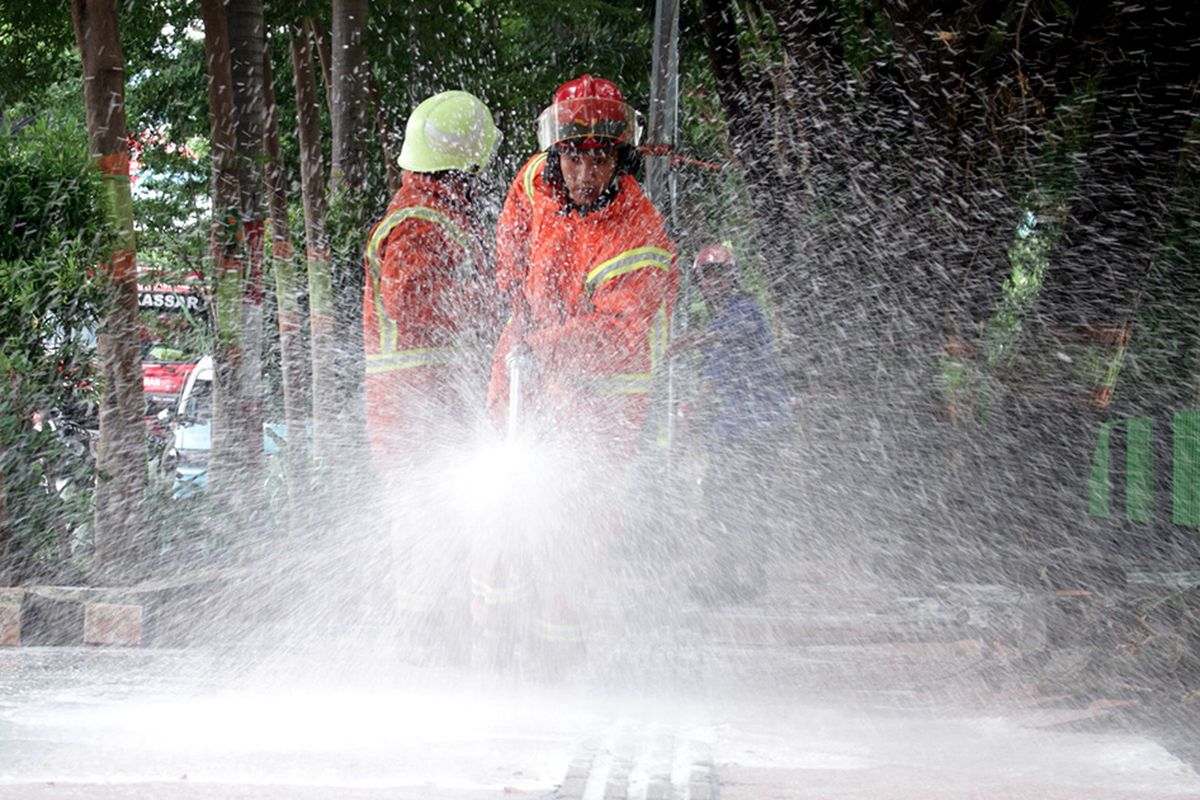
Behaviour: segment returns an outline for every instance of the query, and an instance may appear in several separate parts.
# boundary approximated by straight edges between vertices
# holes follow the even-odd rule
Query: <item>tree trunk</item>
[[[332,54],[329,33],[323,27],[318,19],[312,17],[306,18],[315,48],[322,75],[322,82],[327,91],[326,100],[328,111],[332,119],[333,110],[331,70]]]
[[[759,240],[765,257],[772,294],[788,318],[802,313],[800,305],[788,301],[790,296],[808,296],[806,275],[801,274],[803,250],[801,212],[806,202],[802,176],[794,175],[794,164],[779,156],[778,150],[782,137],[777,129],[780,117],[775,77],[743,60],[733,5],[727,0],[702,0],[702,20],[711,64],[722,109],[727,121],[731,148],[746,183],[746,192],[759,234]],[[789,319],[788,326],[796,331],[809,328],[812,323],[799,319]]]
[[[116,0],[72,0],[72,18],[83,65],[83,77],[90,150],[104,179],[108,235],[104,247],[103,272],[111,289],[111,305],[98,335],[97,352],[100,360],[103,390],[100,402],[100,431],[96,457],[98,479],[95,497],[94,566],[101,571],[130,572],[135,568],[145,531],[143,500],[147,477],[144,411],[141,377],[135,253],[124,108],[124,66],[120,40]]]
[[[1170,232],[1189,180],[1182,154],[1194,133],[1197,114],[1193,44],[1200,33],[1200,14],[1193,3],[1116,6],[1112,18],[1102,22],[1110,38],[1092,102],[1091,132],[1083,146],[1071,154],[1079,170],[1062,241],[1046,274],[1038,315],[1059,330],[1125,331],[1119,345],[1109,347],[1105,357],[1114,360],[1102,383],[1090,387],[1095,405],[1105,408],[1116,389],[1123,414],[1162,413],[1185,399],[1191,376],[1186,360],[1170,352],[1188,346],[1188,320],[1195,310],[1180,304],[1189,291],[1187,278],[1163,272],[1173,257]],[[1130,336],[1137,354],[1129,369],[1121,369],[1126,341]],[[1176,235],[1188,229],[1186,223],[1175,228]]]
[[[211,491],[217,496],[234,500],[245,453],[239,421],[241,416],[240,390],[242,369],[243,285],[242,276],[245,257],[241,221],[239,184],[237,174],[237,153],[228,31],[223,0],[205,0],[202,4],[205,32],[211,136],[213,217],[210,236],[213,301],[209,306],[214,332],[214,393],[211,458],[208,471]]]
[[[245,471],[241,479],[239,510],[251,518],[264,509],[263,421],[262,410],[262,373],[264,266],[263,172],[265,116],[263,98],[263,69],[265,42],[262,0],[228,0],[226,7],[229,37],[241,213],[250,266],[243,291],[242,364],[240,378],[242,446],[246,449],[243,458]]]
[[[305,521],[309,488],[307,478],[307,419],[304,389],[306,378],[304,344],[301,335],[301,321],[299,305],[299,287],[288,223],[287,177],[281,154],[278,124],[278,110],[273,89],[270,52],[269,48],[264,52],[263,97],[266,108],[266,128],[267,178],[272,239],[272,261],[277,299],[284,411],[287,428],[286,453],[289,512],[293,531]]]
[[[313,447],[314,459],[318,465],[331,463],[337,440],[336,346],[331,283],[331,262],[326,225],[325,171],[321,146],[320,107],[316,89],[311,22],[305,18],[293,27],[292,58],[297,111],[301,182],[305,221],[305,236],[311,336]]]
[[[394,195],[401,187],[401,172],[396,159],[397,155],[394,150],[385,112],[382,103],[372,72],[368,79],[368,87],[370,99],[375,111],[375,120],[377,136],[385,162],[386,173],[389,196]]]
[[[366,163],[370,107],[367,85],[368,73],[364,41],[367,19],[367,0],[334,0],[331,38],[332,163],[330,173],[330,201],[329,222],[333,253],[332,283],[338,342],[342,348],[337,357],[339,414],[343,432],[335,462],[348,466],[365,449],[362,330],[361,312],[363,285],[362,254],[369,221],[366,212]]]
[[[10,562],[12,546],[12,533],[7,506],[6,495],[4,483],[4,446],[3,439],[0,439],[0,586],[6,586],[11,585],[13,571]]]

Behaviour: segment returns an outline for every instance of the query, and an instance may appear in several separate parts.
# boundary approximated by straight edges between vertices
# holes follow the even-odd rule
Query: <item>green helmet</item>
[[[475,96],[465,91],[453,90],[440,93],[425,100],[415,108],[408,120],[398,163],[403,170],[425,173],[453,170],[473,174],[481,171],[487,166],[498,144],[500,134],[486,105]]]

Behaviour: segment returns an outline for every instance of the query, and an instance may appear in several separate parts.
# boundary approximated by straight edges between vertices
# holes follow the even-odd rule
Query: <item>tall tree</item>
[[[264,197],[265,177],[263,172],[265,123],[264,86],[265,31],[262,0],[228,0],[226,5],[237,151],[237,163],[241,215],[247,249],[248,263],[243,292],[242,363],[239,389],[241,402],[240,429],[244,448],[243,463],[245,471],[240,480],[241,509],[245,514],[262,508],[261,496],[264,476],[262,447],[253,446],[262,439],[262,370],[264,271]]]
[[[12,579],[10,575],[10,554],[13,539],[7,504],[7,497],[4,482],[4,442],[0,437],[0,586],[8,586]]]
[[[311,338],[313,446],[316,463],[330,463],[337,440],[336,335],[331,284],[331,261],[326,225],[326,178],[321,145],[321,109],[317,94],[314,60],[314,39],[311,20],[301,19],[293,27],[291,51],[296,102],[301,184],[305,224],[305,238]]]
[[[307,505],[307,419],[304,390],[307,372],[304,367],[305,353],[301,330],[298,281],[288,219],[288,180],[281,153],[278,122],[278,109],[272,84],[271,55],[268,47],[264,54],[263,97],[266,108],[266,125],[267,181],[269,196],[272,268],[275,278],[285,421],[287,425],[286,457],[287,461],[288,506],[292,513],[292,529],[296,528],[305,515],[304,509]]]
[[[109,236],[104,251],[102,273],[111,289],[111,307],[98,335],[98,352],[103,380],[100,410],[100,436],[97,451],[98,479],[95,502],[95,566],[122,572],[134,568],[145,530],[143,500],[147,477],[140,357],[134,233],[124,109],[124,61],[121,47],[116,0],[72,0],[72,17],[77,43],[82,57],[84,90],[90,151],[104,179]]]
[[[367,151],[370,133],[370,105],[365,43],[368,0],[333,0],[331,34],[331,77],[332,139],[329,202],[329,222],[333,253],[333,287],[334,309],[341,351],[337,357],[342,449],[347,462],[353,453],[361,452],[365,434],[363,419],[363,372],[361,308],[363,284],[362,254],[369,221],[365,202],[367,190]]]
[[[228,30],[223,0],[204,0],[202,6],[205,30],[212,161],[212,218],[210,240],[213,300],[209,307],[214,329],[214,406],[211,462],[208,468],[214,492],[234,494],[242,473],[245,445],[242,432],[241,372],[244,368],[242,349],[244,252],[237,167],[237,152]]]
[[[746,181],[751,209],[761,235],[761,242],[767,262],[774,267],[769,277],[776,300],[783,301],[796,290],[804,241],[800,232],[807,186],[801,181],[796,145],[802,139],[794,127],[800,123],[783,104],[781,85],[787,84],[787,73],[783,63],[745,56],[738,20],[740,11],[730,0],[703,0],[701,17],[714,81],[728,126],[730,147]],[[781,303],[781,307],[796,312],[796,304]],[[780,131],[780,123],[788,129]]]

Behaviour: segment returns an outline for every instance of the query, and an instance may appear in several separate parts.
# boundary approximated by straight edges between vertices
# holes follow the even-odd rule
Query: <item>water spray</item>
[[[519,433],[522,410],[522,397],[525,383],[533,369],[533,360],[531,350],[527,344],[520,342],[513,346],[507,355],[505,361],[509,377],[509,401],[506,434],[509,442],[514,441]]]

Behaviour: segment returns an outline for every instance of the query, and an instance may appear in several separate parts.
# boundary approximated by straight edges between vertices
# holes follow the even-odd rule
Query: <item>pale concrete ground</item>
[[[1119,706],[1080,706],[1037,690],[1015,666],[1025,647],[1037,642],[1036,626],[1024,626],[1021,603],[987,587],[951,588],[932,598],[877,580],[860,560],[799,558],[773,564],[768,594],[751,604],[707,608],[687,600],[680,587],[695,575],[683,552],[677,574],[642,570],[607,582],[608,597],[593,605],[589,668],[563,686],[547,687],[513,676],[483,676],[464,670],[412,666],[385,635],[348,627],[339,616],[298,625],[304,636],[251,637],[183,650],[62,647],[0,647],[0,799],[159,798],[186,800],[314,798],[467,800],[522,797],[574,800],[705,800],[718,794],[725,800],[1019,800],[1200,799],[1200,777],[1159,743],[1115,724]],[[981,604],[1007,636],[1000,646],[975,636]]]
[[[1078,708],[1024,684],[1016,672],[995,674],[999,655],[974,638],[882,643],[872,639],[889,625],[903,628],[917,612],[881,613],[906,605],[851,565],[774,573],[771,593],[754,605],[707,610],[685,602],[650,614],[644,593],[599,610],[588,672],[558,687],[545,687],[516,678],[406,665],[393,652],[343,630],[317,647],[286,642],[181,650],[82,648],[0,648],[0,799],[146,798],[189,800],[311,798],[469,800],[501,798],[746,800],[1153,800],[1200,797],[1200,777],[1160,744],[1103,721],[1120,710],[1106,705]],[[926,608],[925,617],[943,618],[942,609]]]

